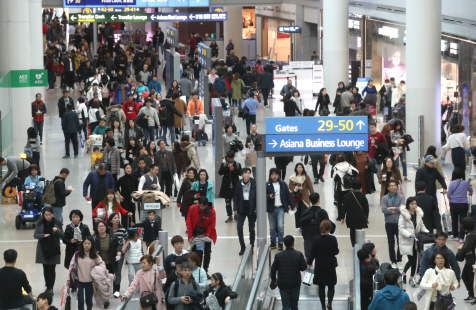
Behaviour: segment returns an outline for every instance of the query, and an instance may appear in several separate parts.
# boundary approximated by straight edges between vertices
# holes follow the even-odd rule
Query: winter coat
[[[106,223],[108,220],[108,214],[107,209],[108,211],[108,205],[105,205],[103,201],[101,201],[92,211],[92,215],[93,217],[97,217],[98,208],[99,209],[103,208],[106,211],[104,215],[105,215],[104,220]],[[116,210],[113,212],[120,214],[124,215],[124,216],[128,214],[128,211],[123,208],[122,207],[119,201],[118,201],[116,206]]]
[[[120,155],[119,151],[116,146],[112,147],[105,147],[103,151],[102,162],[108,164],[110,173],[113,174],[118,174],[118,170],[119,172],[121,168],[120,165]]]
[[[424,166],[418,169],[416,173],[415,184],[420,181],[425,182],[426,186],[426,193],[432,197],[436,197],[436,180],[438,180],[443,187],[443,189],[447,189],[446,183],[444,178],[439,172],[436,168],[431,168],[425,164]]]
[[[149,128],[150,127],[155,127],[160,125],[160,122],[157,111],[152,107],[148,108],[145,106],[142,108],[141,108],[138,114],[138,117],[143,114],[148,116],[147,123]]]
[[[179,178],[181,178],[183,173],[186,172],[187,166],[186,168],[185,155],[183,152],[175,152],[174,150],[173,155],[176,168],[176,173],[178,174]]]
[[[89,196],[93,199],[91,200],[96,200],[98,187],[99,185],[99,174],[97,170],[90,172],[87,177],[83,184],[83,197],[87,197],[88,195],[88,187],[91,186],[90,192]],[[115,183],[111,173],[108,170],[104,176],[105,190],[110,189],[116,190],[115,189]]]
[[[143,292],[147,292],[144,295],[148,294],[154,290],[154,280],[155,282],[155,293],[157,297],[158,302],[155,306],[157,310],[165,310],[166,308],[165,299],[164,301],[165,296],[162,290],[162,279],[166,278],[166,274],[164,270],[154,269],[150,271],[153,276],[149,277],[148,273],[142,269],[136,273],[133,281],[125,293],[126,297],[132,297],[139,286],[141,297]],[[151,310],[153,307],[143,308],[139,302],[138,306],[138,310]]]
[[[187,98],[191,96],[193,92],[193,84],[191,80],[187,78],[182,78],[179,82],[178,80],[178,84],[182,92],[182,95],[187,97]]]
[[[161,89],[162,90],[160,81],[156,80],[158,81],[151,80],[149,83],[148,87],[148,91],[150,94],[153,86],[155,88],[155,92],[157,93],[161,93]]]
[[[351,189],[349,188],[345,188],[344,185],[343,179],[346,174],[347,174],[351,175],[355,177],[359,174],[358,170],[348,163],[349,162],[344,161],[344,162],[337,163],[333,168],[334,173],[335,189],[337,192],[344,191],[348,191]]]
[[[61,117],[62,125],[62,129],[64,133],[77,133],[79,130],[79,118],[77,113],[73,110],[69,110],[64,113],[62,119]]]
[[[94,294],[94,298],[96,303],[100,309],[104,309],[104,302],[112,298],[113,292],[113,285],[114,275],[109,273],[109,272],[104,264],[100,264],[92,268],[91,272],[91,276],[93,279]]]
[[[238,296],[238,294],[230,289],[226,286],[219,286],[216,291],[210,285],[203,293],[206,299],[210,294],[214,294],[217,300],[219,305],[224,309],[226,305],[225,301],[227,297],[230,297],[230,301],[232,299],[236,299]]]
[[[172,176],[177,173],[177,170],[176,165],[172,151],[166,150],[165,149],[165,154],[167,162],[167,166],[169,170],[169,171]],[[161,164],[160,162],[161,160],[162,155],[160,150],[159,150],[153,155],[154,159],[154,163],[158,165],[159,165],[159,172],[157,176],[161,181],[162,178],[162,172],[160,168]]]
[[[427,269],[420,283],[420,288],[426,290],[427,290],[425,300],[425,306],[424,310],[434,310],[430,308],[430,303],[436,301],[437,294],[438,290],[444,297],[452,293],[449,286],[453,285],[456,289],[459,284],[459,280],[456,278],[455,270],[444,268],[440,270],[436,265],[435,268],[431,268]],[[433,289],[432,284],[438,282],[438,286]]]
[[[213,183],[207,181],[207,192],[206,196],[210,203],[214,204],[214,198],[213,187]],[[197,181],[193,183],[191,189],[192,190],[198,191],[199,189],[199,181]]]
[[[167,99],[159,101],[162,108],[167,108],[167,118],[165,119],[160,118],[160,120],[161,126],[165,126],[167,127],[174,126],[175,122],[175,119],[174,114],[182,118],[183,114],[178,111],[174,106],[174,102],[168,99]]]
[[[109,237],[109,250],[108,250],[110,261],[113,267],[113,271],[116,272],[117,270],[117,263],[115,260],[117,253],[122,251],[122,247],[119,243],[119,241],[117,237],[113,234],[112,229],[108,228],[107,232],[106,232]],[[92,236],[94,241],[97,252],[97,254],[101,256],[101,247],[99,235],[95,234]]]
[[[387,174],[387,170],[385,166],[380,172],[380,177],[378,180],[378,181],[381,186],[380,197],[380,202],[385,194],[389,192],[387,190],[388,185],[388,181],[387,180],[383,181],[382,180],[381,178],[383,174]],[[402,183],[402,177],[399,168],[395,168],[396,172],[394,172],[393,170],[391,175],[397,183],[397,185]]]
[[[31,105],[32,107],[32,113],[33,121],[36,122],[44,122],[44,114],[48,112],[47,111],[45,103],[42,101],[41,100],[38,104],[36,100],[34,101],[33,101]],[[38,111],[42,112],[42,114],[37,114]]]
[[[271,280],[276,282],[276,272],[278,275],[277,280],[277,284],[280,289],[284,289],[295,288],[300,286],[302,281],[301,272],[307,269],[306,261],[302,252],[298,251],[293,248],[286,248],[286,250],[279,252],[275,255],[274,260],[271,267]]]
[[[312,206],[309,197],[310,194],[314,193],[314,190],[312,182],[309,176],[309,175],[306,174],[304,180],[304,181],[301,186],[303,187],[302,194],[302,200],[306,207]],[[294,174],[290,176],[289,181],[289,190],[292,192],[298,191],[298,189],[296,185],[298,183],[297,179],[296,174]]]
[[[289,210],[289,205],[294,210],[295,206],[290,193],[289,189],[287,185],[284,181],[280,180],[278,180],[278,182],[280,186],[280,197],[282,205],[281,208],[283,208],[284,212],[288,212]],[[268,214],[269,213],[274,213],[276,196],[272,199],[271,197],[270,199],[270,195],[275,193],[274,187],[272,181],[268,181],[266,184],[267,209]]]
[[[319,235],[312,240],[312,249],[308,257],[307,262],[308,265],[312,265],[315,259],[314,277],[313,284],[320,285],[327,285],[332,286],[336,285],[337,281],[336,267],[337,259],[336,257],[339,253],[338,243],[336,237],[332,235]]]
[[[405,200],[403,196],[398,193],[398,190],[395,194],[394,199],[390,198],[390,193],[384,196],[381,203],[382,213],[384,214],[385,218],[385,223],[397,224],[399,220],[401,209],[405,208]],[[395,212],[398,212],[393,214],[393,210],[386,209],[390,207],[395,207]]]
[[[283,109],[285,113],[285,116],[290,117],[295,116],[297,111],[300,114],[302,114],[302,110],[301,112],[295,101],[290,99],[291,100],[287,100],[283,105]]]
[[[185,102],[182,99],[178,98],[174,100],[174,106],[177,110],[179,113],[184,115],[187,110],[187,106]],[[185,120],[182,118],[184,117],[179,117],[178,115],[174,115],[174,128],[181,128],[185,126]]]
[[[435,159],[437,160],[435,164],[435,167],[442,176],[444,177],[444,174],[442,168],[441,161],[440,157],[436,157]],[[425,166],[425,158],[423,157],[420,162],[420,168],[424,166]],[[438,180],[436,180],[436,188],[438,189],[442,189],[442,187]],[[451,152],[447,153],[450,154],[451,154]]]
[[[266,70],[259,75],[258,83],[258,87],[261,89],[266,88],[264,89],[269,89],[274,88],[273,73]]]
[[[59,116],[61,119],[62,117],[66,111],[67,108],[65,103],[65,99],[66,98],[62,97],[58,100],[58,104]],[[73,104],[74,106],[74,102],[72,98],[71,97],[67,97],[69,98],[69,103]]]
[[[411,214],[408,209],[404,208],[400,209],[400,215],[398,223],[399,239],[399,247],[401,255],[413,255],[413,247],[416,247],[415,239],[411,238],[412,235],[416,237],[418,233],[422,232],[429,233],[423,222],[423,212],[421,208],[417,206],[416,213],[416,228],[411,219]]]
[[[327,211],[318,206],[312,206],[309,208],[304,210],[301,217],[300,222],[300,227],[301,225],[303,239],[306,240],[312,239],[316,236],[320,235],[320,224],[322,220],[329,220],[329,217]]]
[[[182,141],[181,145],[180,146],[185,154],[183,154],[189,158],[191,162],[187,169],[190,168],[194,168],[198,170],[200,167],[200,158],[198,158],[198,155],[197,148],[194,144],[187,141]]]
[[[71,261],[77,249],[79,242],[73,243],[71,241],[74,237],[74,231],[70,224],[68,224],[65,229],[64,231],[64,235],[62,239],[63,243],[66,245],[65,250],[65,254],[64,265],[66,269],[69,269]],[[83,241],[86,237],[91,236],[91,234],[88,225],[84,224],[84,223],[80,222],[79,227]]]
[[[369,304],[368,310],[403,310],[405,303],[410,301],[408,294],[396,285],[386,285],[383,289],[376,293],[374,298],[370,305]]]
[[[343,214],[345,215],[346,223],[348,228],[354,228],[359,229],[368,228],[369,205],[366,196],[362,192],[352,190],[345,195],[343,202]]]
[[[418,272],[422,278],[429,268],[430,260],[436,250],[440,251],[445,254],[449,261],[450,268],[455,272],[458,283],[461,278],[461,273],[460,268],[455,256],[454,252],[449,248],[446,245],[439,249],[436,244],[434,244],[424,251],[421,261],[420,270],[419,268]]]
[[[204,107],[202,101],[193,99],[189,101],[187,109],[186,108],[188,116],[192,116],[204,114]]]
[[[233,196],[233,210],[236,211],[241,214],[243,213],[243,180],[239,180],[237,184],[235,186],[235,190]],[[250,178],[249,182],[251,182],[250,186],[249,199],[249,214],[254,214],[255,211],[256,213],[256,205],[257,201],[256,196],[256,181],[252,178]]]
[[[125,113],[127,121],[131,119],[137,119],[137,117],[141,104],[139,103],[133,102],[135,101],[130,102],[127,100],[123,103],[122,108],[124,113]]]
[[[320,112],[318,114],[320,115],[321,110],[325,109],[329,110],[329,104],[331,103],[328,94],[327,94],[324,96],[319,95],[317,100],[316,105],[314,110]]]
[[[66,197],[70,195],[72,191],[67,191],[65,188],[65,179],[58,176],[55,176],[55,177],[52,182],[54,183],[54,190],[56,201],[52,206],[53,207],[64,207],[66,204]]]
[[[242,88],[243,87],[245,87],[243,80],[239,79],[235,79],[237,80],[233,80],[231,84],[233,93],[232,94],[232,99],[243,99]]]
[[[426,227],[432,234],[435,228],[438,231],[442,231],[441,217],[439,212],[439,208],[436,200],[431,196],[425,193],[418,193],[414,196],[418,206],[422,209],[423,213],[423,222]]]
[[[219,195],[220,198],[231,199],[233,196],[235,188],[239,180],[241,173],[241,164],[235,161],[234,161],[232,165],[234,169],[230,170],[228,162],[222,163],[219,169],[218,174],[223,176],[220,190]]]
[[[206,209],[206,213],[204,219],[204,223],[206,231],[206,236],[212,239],[213,243],[215,244],[217,240],[216,225],[216,213],[213,204],[209,201]],[[200,210],[199,203],[194,205],[190,206],[188,214],[186,221],[188,232],[188,238],[190,239],[193,235],[194,230],[197,224]]]
[[[38,240],[36,251],[36,256],[35,263],[40,264],[44,264],[53,265],[61,263],[61,253],[57,254],[48,258],[45,257],[43,252],[44,250],[42,245],[41,240],[45,238],[44,227],[44,218],[39,221],[35,229],[34,234],[34,238]],[[53,233],[47,238],[51,238],[51,242],[60,250],[60,241],[64,236],[62,228],[62,223],[57,219],[53,217],[54,225],[57,229],[57,231]]]
[[[185,191],[181,200],[182,202],[180,206],[180,211],[183,217],[187,218],[190,207],[191,206],[197,203],[198,203],[198,199],[193,198],[198,192],[194,190],[188,189],[190,190]],[[190,183],[188,182],[184,182],[183,184]]]
[[[110,121],[112,113],[114,112],[118,112],[118,113],[119,118],[121,129],[127,128],[125,127],[126,119],[126,115],[123,110],[123,106],[121,104],[117,104],[115,105],[109,106],[106,110],[106,125],[109,127],[114,128],[113,123]]]

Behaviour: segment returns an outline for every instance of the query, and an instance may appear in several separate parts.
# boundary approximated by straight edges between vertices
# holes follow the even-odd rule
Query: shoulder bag
[[[302,200],[303,197],[301,189],[297,191],[292,191],[291,194],[293,202],[298,203]],[[299,187],[303,184],[299,183],[295,183],[296,188],[297,187]]]
[[[352,193],[356,201],[363,212],[365,213],[365,212],[362,207],[360,203],[356,197],[354,192],[352,190]],[[368,224],[368,218],[364,213],[364,215],[366,219]]]
[[[142,308],[146,308],[154,306],[158,303],[158,299],[155,292],[156,290],[156,281],[157,271],[155,271],[154,274],[154,281],[153,292],[147,291],[143,291],[140,298],[140,303]],[[143,295],[146,293],[147,293],[145,296]]]

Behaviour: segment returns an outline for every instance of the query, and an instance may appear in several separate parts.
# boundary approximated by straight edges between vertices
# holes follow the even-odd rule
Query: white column
[[[242,56],[242,24],[243,26],[242,17],[242,6],[228,6],[224,8],[227,13],[227,21],[224,21],[224,49],[228,44],[228,43],[231,38],[234,45],[234,53],[240,60]],[[226,57],[226,50],[224,54]]]
[[[11,70],[28,70],[31,68],[30,63],[30,49],[29,4],[29,0],[2,0],[0,3],[0,40],[5,46],[16,47],[14,48],[4,48],[0,49],[0,74],[3,76]],[[11,88],[4,99],[0,104],[0,108],[2,112],[2,120],[11,117],[12,128],[3,128],[6,130],[12,130],[13,146],[12,154],[18,155],[23,152],[24,144],[19,141],[24,141],[27,128],[31,126],[31,103],[33,100],[31,97],[30,87],[22,88]],[[41,23],[37,27],[41,29]],[[42,43],[38,45],[41,49]]]
[[[43,58],[43,46],[42,15],[42,0],[29,0],[29,17],[30,47],[30,61],[31,69],[44,69]],[[44,99],[45,98],[44,87],[31,87],[31,102],[33,102],[35,98],[36,93],[41,93]]]
[[[420,0],[418,1],[407,1],[406,23],[407,27],[406,42],[407,79],[406,84],[406,130],[418,143],[418,117],[424,114],[424,144],[422,148],[422,156],[429,145],[434,145],[439,152],[441,145],[441,89],[440,85],[441,77],[441,20],[442,0]],[[407,163],[419,163],[418,148],[416,144],[407,155]]]
[[[333,102],[338,83],[342,81],[347,85],[349,80],[348,75],[349,56],[348,33],[348,24],[349,0],[323,0],[323,54],[322,56],[323,64],[324,84],[331,96],[331,101]]]

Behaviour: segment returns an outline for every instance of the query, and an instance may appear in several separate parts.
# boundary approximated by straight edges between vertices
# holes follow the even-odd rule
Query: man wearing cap
[[[425,158],[425,165],[417,170],[416,175],[415,186],[420,180],[426,184],[426,194],[431,195],[437,202],[437,198],[436,194],[437,190],[436,185],[436,181],[437,179],[443,188],[443,193],[446,194],[447,192],[447,186],[444,178],[435,167],[436,160],[433,155],[427,155]]]
[[[63,90],[63,97],[61,97],[58,101],[58,103],[59,117],[62,118],[67,109],[67,104],[70,103],[74,105],[74,102],[72,98],[70,97],[69,96],[69,91],[67,90]],[[91,97],[92,99],[92,96]]]
[[[298,90],[293,86],[292,85],[292,81],[290,79],[287,81],[287,85],[284,85],[280,93],[281,96],[290,95],[288,96],[293,96],[293,93]]]
[[[250,133],[251,125],[256,123],[256,112],[258,105],[259,107],[259,102],[257,101],[257,97],[256,92],[251,91],[250,93],[249,91],[249,98],[244,101],[243,108],[247,107],[249,111],[248,113],[248,117],[246,119],[246,126],[247,134],[249,137]]]
[[[148,85],[149,79],[151,75],[149,71],[148,70],[148,65],[146,64],[144,64],[143,69],[139,74],[140,78],[140,82],[141,81],[145,84],[143,85]]]

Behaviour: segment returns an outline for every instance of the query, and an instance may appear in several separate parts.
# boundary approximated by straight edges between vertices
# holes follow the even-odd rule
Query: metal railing
[[[360,261],[358,258],[357,253],[360,247],[356,246],[354,248],[354,271],[353,286],[353,290],[352,295],[348,298],[351,298],[352,308],[350,309],[355,310],[361,310],[361,292],[360,283],[361,279],[360,270]]]
[[[270,297],[274,294],[269,287],[270,281],[271,257],[271,252],[268,244],[264,244],[266,245],[262,245],[262,249],[260,257],[259,256],[257,271],[250,294],[249,295],[249,299],[247,303],[246,310],[262,310],[267,302],[270,302]]]
[[[224,310],[232,310],[245,309],[249,299],[251,290],[251,285],[253,278],[253,254],[252,256],[253,247],[249,244],[246,249],[239,267],[236,275],[232,290],[238,294],[238,299],[230,300],[225,307]]]

